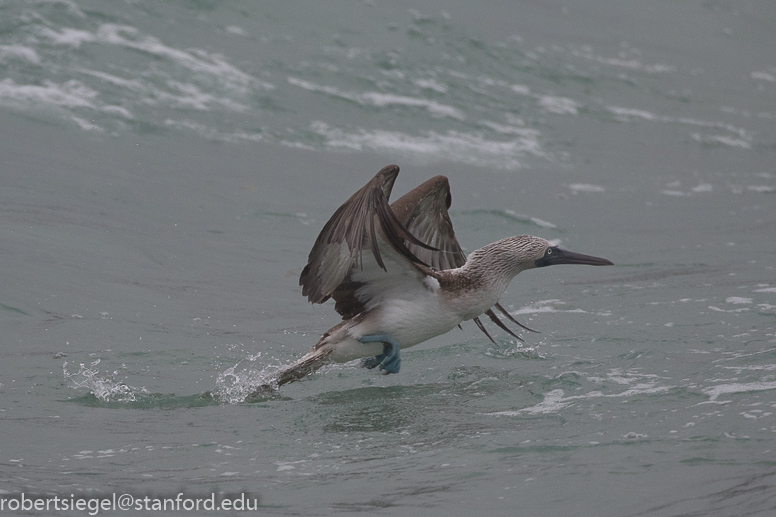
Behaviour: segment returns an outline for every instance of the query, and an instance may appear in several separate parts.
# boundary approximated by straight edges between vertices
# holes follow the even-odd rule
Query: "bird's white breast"
[[[378,312],[382,327],[384,331],[391,334],[404,348],[412,346],[436,336],[446,333],[461,322],[461,317],[444,303],[439,295],[439,291],[425,290],[415,292],[416,297],[394,298],[384,301]]]

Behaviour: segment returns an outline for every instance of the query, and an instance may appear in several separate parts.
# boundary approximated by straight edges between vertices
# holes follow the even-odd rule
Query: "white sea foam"
[[[541,96],[538,102],[541,107],[552,113],[565,115],[567,114],[574,115],[578,114],[578,111],[580,104],[572,99],[564,97],[548,96]]]
[[[515,311],[510,311],[511,314],[516,315],[540,313],[586,313],[588,312],[581,309],[573,309],[565,310],[557,308],[559,306],[565,305],[565,302],[557,299],[552,299],[546,300],[539,301]]]
[[[412,82],[418,86],[425,89],[429,89],[435,91],[439,93],[447,93],[448,89],[447,86],[432,79],[419,79]]]
[[[227,62],[224,57],[218,54],[212,54],[200,49],[190,49],[186,51],[165,45],[156,37],[141,34],[136,28],[130,26],[111,24],[102,24],[97,31],[96,40],[100,43],[107,43],[130,48],[156,56],[168,59],[194,72],[206,74],[236,88],[246,88],[250,85],[259,83],[255,78]],[[262,83],[266,88],[273,88],[268,83]]]
[[[776,75],[765,71],[756,71],[749,74],[753,79],[764,80],[770,82],[776,82]]]
[[[524,414],[535,415],[540,414],[555,413],[574,403],[568,399],[563,399],[564,393],[560,388],[547,393],[542,401],[534,406],[515,411],[510,411],[490,413],[494,415],[513,416]]]
[[[38,34],[56,45],[66,45],[74,48],[78,48],[84,43],[96,42],[97,38],[96,35],[88,31],[69,28],[63,28],[57,31],[45,26],[38,28]]]
[[[513,84],[509,86],[511,90],[515,92],[516,93],[523,95],[530,95],[531,93],[530,89],[528,86],[519,84]]]
[[[644,383],[639,383],[624,391],[610,394],[606,394],[600,391],[592,391],[582,395],[577,395],[564,397],[564,391],[560,389],[552,390],[544,395],[544,399],[539,403],[533,406],[517,410],[513,410],[488,413],[489,415],[498,416],[511,416],[534,415],[556,413],[577,402],[583,400],[599,398],[616,398],[629,397],[647,394],[664,393],[674,388],[674,386],[660,386],[653,382],[648,382]]]
[[[60,84],[46,79],[39,85],[18,84],[12,79],[5,79],[0,82],[0,102],[4,101],[8,103],[11,101],[33,106],[50,105],[72,108],[95,108],[93,101],[99,93],[77,80],[70,80]]]
[[[370,104],[377,107],[381,107],[393,105],[415,107],[420,107],[426,109],[434,116],[447,117],[459,120],[465,120],[465,114],[456,108],[425,99],[399,95],[374,92],[365,92],[356,96],[363,104]]]
[[[209,140],[228,142],[238,142],[245,141],[254,142],[263,141],[264,137],[259,133],[250,133],[242,131],[228,132],[222,132],[207,125],[189,120],[166,119],[163,123],[167,126],[182,130],[192,131],[197,134]]]
[[[334,87],[321,85],[294,77],[287,77],[288,83],[312,92],[322,93],[354,102],[362,105],[379,107],[394,106],[419,107],[425,109],[434,116],[451,118],[458,120],[465,120],[465,115],[459,110],[453,107],[422,98],[376,92],[365,92],[361,93],[344,91]]]
[[[605,192],[605,188],[599,185],[587,184],[576,183],[574,184],[569,184],[568,188],[575,192],[579,192],[600,193]]]
[[[523,215],[519,214],[512,210],[507,209],[503,211],[507,215],[521,222],[525,222],[529,221],[541,227],[546,228],[557,228],[556,224],[535,217]]]
[[[639,118],[651,121],[659,120],[658,116],[648,111],[630,108],[629,108],[611,106],[606,108],[615,115],[622,118],[625,122],[629,118]]]
[[[747,187],[748,192],[749,191],[761,193],[772,193],[776,192],[776,187],[768,185],[751,185]]]
[[[544,228],[557,228],[557,225],[556,225],[552,223],[535,217],[530,217],[531,222],[532,222],[538,226]]]
[[[310,130],[325,138],[327,147],[336,149],[389,151],[436,159],[447,159],[465,163],[495,167],[505,169],[514,169],[522,167],[519,159],[527,155],[546,156],[538,139],[523,136],[504,141],[489,140],[477,134],[454,131],[443,133],[427,131],[418,136],[395,131],[358,129],[350,132],[319,121],[311,124]]]
[[[103,132],[106,130],[100,126],[92,121],[74,115],[69,118],[78,125],[81,129],[85,131],[99,132]]]
[[[186,108],[204,111],[210,110],[213,105],[219,105],[235,112],[242,112],[250,110],[248,106],[237,102],[227,97],[220,97],[209,93],[203,92],[200,88],[193,84],[170,80],[166,82],[174,93],[159,90],[155,92],[155,96],[158,101],[162,101],[166,105],[171,105],[177,108]]]
[[[227,62],[222,55],[195,48],[183,50],[166,45],[156,37],[144,34],[134,27],[126,25],[110,24],[103,24],[94,32],[69,28],[53,29],[46,27],[39,28],[39,34],[56,45],[65,45],[78,48],[85,43],[110,44],[135,50],[168,60],[193,72],[205,75],[216,82],[246,94],[253,87],[273,89],[274,85],[259,80]]]
[[[715,189],[714,188],[712,184],[705,183],[701,183],[701,184],[691,188],[691,192],[696,193],[702,193],[711,192]]]
[[[728,310],[720,308],[716,306],[708,306],[709,309],[717,312],[734,313],[746,312],[749,311],[749,308],[745,308],[732,309]]]
[[[133,91],[138,92],[148,92],[149,88],[145,83],[137,79],[127,79],[100,71],[80,68],[75,71],[98,78],[113,85]]]
[[[573,49],[570,51],[573,56],[595,61],[599,63],[615,67],[623,68],[635,71],[643,71],[649,73],[663,73],[672,72],[676,70],[675,66],[656,63],[657,64],[643,64],[640,60],[633,58],[620,57],[614,58],[601,56],[592,52],[592,49],[586,47],[581,49]]]
[[[538,226],[544,228],[557,228],[557,225],[556,225],[552,223],[535,217],[529,217],[529,220]]]
[[[480,121],[479,124],[495,131],[498,133],[506,135],[518,135],[526,138],[539,139],[540,133],[538,130],[524,127],[522,127],[523,123],[520,119],[516,119],[509,124],[501,124],[487,120]]]
[[[20,45],[0,45],[0,63],[4,63],[13,60],[25,61],[34,64],[40,64],[41,60],[35,49]]]
[[[28,3],[43,4],[58,4],[63,6],[67,9],[68,13],[77,16],[81,18],[85,18],[86,16],[74,0],[34,0],[34,2],[30,2]]]
[[[99,109],[104,113],[106,113],[119,116],[128,119],[133,119],[134,117],[131,112],[131,111],[121,106],[110,105],[108,106],[104,106]]]
[[[230,25],[230,26],[225,27],[225,31],[229,34],[231,35],[242,36],[248,36],[248,32],[243,28],[239,26],[234,25]]]
[[[737,371],[776,371],[776,364],[768,364],[766,365],[756,365],[734,366],[725,366],[721,368]]]
[[[250,110],[249,106],[238,102],[227,96],[221,96],[202,91],[200,87],[190,83],[171,80],[166,81],[166,86],[170,89],[165,91],[149,82],[145,82],[135,79],[127,79],[95,70],[77,69],[81,73],[95,77],[111,84],[128,90],[140,95],[144,104],[158,105],[159,104],[176,108],[183,108],[204,111],[209,111],[215,107],[222,107],[234,112],[244,112]],[[126,117],[130,112],[126,109],[121,115]]]
[[[238,99],[254,93],[258,89],[273,89],[273,85],[259,80],[230,64],[223,56],[196,48],[178,49],[166,45],[159,39],[128,25],[102,24],[95,31],[64,27],[38,26],[31,40],[40,43],[77,49],[89,44],[112,45],[147,54],[156,58],[153,68],[146,71],[132,71],[117,67],[109,72],[75,66],[70,70],[108,83],[108,88],[92,81],[88,84],[76,79],[60,82],[44,79],[32,84],[25,84],[14,78],[0,79],[0,105],[32,110],[51,109],[85,131],[105,132],[104,120],[114,118],[119,127],[126,121],[142,117],[142,109],[148,105],[200,111],[223,109],[241,113],[249,110],[249,106]],[[40,50],[17,45],[0,45],[0,63],[13,59],[46,65]],[[103,90],[115,96],[115,87],[125,91],[117,93],[122,97],[120,104],[113,100],[107,103],[101,99]],[[237,132],[229,136],[217,135],[222,140],[254,140],[253,136]],[[161,67],[156,64],[166,61]]]
[[[703,135],[699,133],[690,134],[692,139],[700,143],[708,145],[715,145],[719,144],[733,147],[737,147],[745,149],[751,149],[751,143],[743,138],[735,138],[724,135]]]
[[[676,117],[656,114],[648,111],[607,105],[606,109],[613,114],[616,120],[627,122],[635,118],[655,122],[684,125],[727,131],[736,136],[720,135],[706,135],[699,133],[694,133],[690,135],[692,139],[700,143],[710,145],[718,145],[718,144],[747,149],[751,148],[752,135],[748,131],[730,124],[718,122],[700,120],[687,117]]]
[[[709,396],[709,401],[704,403],[712,403],[714,402],[721,403],[716,400],[722,395],[761,391],[776,389],[776,382],[755,382],[751,383],[735,383],[718,385],[703,389],[702,392]]]
[[[94,121],[75,114],[69,111],[75,109],[102,110],[97,101],[98,92],[76,80],[70,80],[60,84],[46,79],[40,84],[18,84],[12,79],[0,80],[0,105],[33,110],[43,110],[48,109],[65,113],[65,118],[79,126],[82,130],[96,132],[105,132],[104,128]],[[110,112],[112,108],[108,108],[105,112]]]

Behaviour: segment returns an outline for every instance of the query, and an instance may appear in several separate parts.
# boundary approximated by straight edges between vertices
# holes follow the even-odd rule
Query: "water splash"
[[[100,362],[100,358],[87,365],[80,363],[78,372],[72,373],[68,372],[67,368],[68,362],[63,362],[63,372],[65,380],[70,387],[77,390],[86,389],[95,397],[102,402],[136,402],[139,396],[149,396],[147,388],[130,386],[123,382],[114,380],[119,371],[115,371],[106,377],[100,377],[100,371],[96,367]]]
[[[254,401],[260,398],[273,398],[276,394],[277,387],[275,373],[284,366],[279,364],[266,365],[260,369],[253,368],[249,365],[242,364],[247,360],[251,364],[261,357],[261,352],[253,356],[248,356],[246,360],[242,360],[220,373],[216,380],[216,386],[210,393],[213,399],[223,403],[231,404]]]
[[[521,343],[517,343],[511,339],[506,341],[507,345],[501,346],[501,342],[498,346],[493,346],[486,349],[484,356],[500,359],[509,359],[513,358],[524,359],[547,359],[547,354],[538,350],[538,345],[526,345]]]

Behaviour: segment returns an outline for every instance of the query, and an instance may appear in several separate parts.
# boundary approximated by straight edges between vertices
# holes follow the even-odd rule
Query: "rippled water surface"
[[[251,494],[267,515],[417,515],[764,516],[776,513],[776,36],[776,7],[770,2],[466,2],[124,2],[30,1],[0,2],[0,343],[0,498],[29,494]],[[326,367],[311,378],[258,399],[250,393],[277,368],[303,355],[338,318],[331,305],[311,307],[298,291],[297,278],[320,229],[339,204],[389,162],[403,167],[394,190],[398,196],[437,173],[451,178],[455,230],[466,252],[506,236],[531,233],[616,262],[613,268],[564,267],[523,272],[501,300],[517,319],[541,333],[524,333],[524,344],[492,327],[493,344],[471,323],[403,353],[402,373],[386,377],[350,364]]]

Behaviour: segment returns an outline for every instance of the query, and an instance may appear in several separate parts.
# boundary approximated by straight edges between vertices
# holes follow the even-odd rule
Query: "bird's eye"
[[[548,248],[547,253],[546,251],[547,255],[553,254],[552,253],[552,249],[550,248]]]

